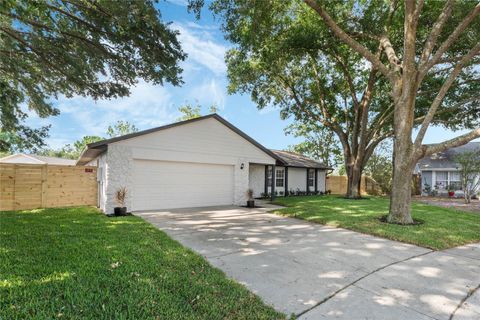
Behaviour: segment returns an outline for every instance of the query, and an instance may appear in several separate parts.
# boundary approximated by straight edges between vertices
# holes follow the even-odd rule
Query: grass
[[[328,196],[319,196],[297,197],[277,198],[276,204],[288,207],[274,212],[283,215],[298,218],[318,223],[352,230],[385,238],[418,245],[436,250],[440,250],[457,246],[480,241],[480,214],[439,207],[416,202],[412,203],[412,214],[414,219],[420,220],[424,224],[409,226],[394,225],[381,222],[379,218],[388,214],[389,198],[373,197],[360,200],[351,200],[333,195]]]
[[[93,208],[80,207],[9,212],[0,212],[0,319],[212,319],[284,319],[284,315],[265,305],[262,301],[243,286],[229,279],[219,270],[212,267],[200,256],[184,247],[141,219],[135,216],[112,218],[106,217]]]

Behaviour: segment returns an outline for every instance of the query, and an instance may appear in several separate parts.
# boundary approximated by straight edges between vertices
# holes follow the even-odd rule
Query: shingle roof
[[[469,151],[480,150],[480,142],[471,142],[461,146],[452,148],[442,152],[436,153],[424,158],[419,161],[419,169],[421,170],[455,168],[458,166],[454,160],[454,156],[458,153]]]
[[[74,165],[76,164],[76,160],[62,158],[54,157],[43,156],[32,154],[28,155],[48,164],[55,165]]]
[[[303,155],[296,153],[288,151],[274,150],[270,150],[285,162],[287,166],[296,167],[311,168],[328,169],[332,169],[328,167],[323,163],[309,158]]]
[[[5,157],[0,159],[0,162],[12,163],[16,163],[14,159],[18,157],[28,158],[33,159],[38,161],[37,164],[63,165],[70,165],[74,166],[76,162],[76,160],[54,157],[42,156],[34,154],[28,154],[18,153],[20,154],[16,154]],[[22,162],[16,162],[19,163],[24,163]]]

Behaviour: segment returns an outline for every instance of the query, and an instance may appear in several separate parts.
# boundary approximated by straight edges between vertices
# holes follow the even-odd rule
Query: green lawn
[[[276,198],[276,204],[287,206],[287,208],[276,211],[276,213],[287,216],[299,218],[323,224],[341,227],[365,233],[439,250],[475,242],[480,242],[480,214],[450,209],[414,202],[412,206],[412,212],[413,218],[425,222],[420,225],[409,226],[393,225],[382,222],[378,219],[388,213],[389,198],[373,197],[360,200],[350,200],[334,195],[329,196],[317,196]]]
[[[256,296],[241,285],[229,279],[219,270],[212,267],[200,256],[185,248],[162,232],[137,217],[107,218],[93,208],[76,208],[44,209],[18,212],[0,212],[0,319],[52,319],[56,318],[71,319],[277,319],[286,317],[266,305]]]

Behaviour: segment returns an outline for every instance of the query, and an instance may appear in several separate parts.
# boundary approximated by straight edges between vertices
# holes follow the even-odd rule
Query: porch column
[[[314,181],[315,189],[315,193],[319,192],[318,191],[318,170],[316,167],[315,172],[315,183]]]
[[[265,165],[265,174],[264,181],[265,179],[264,184],[264,191],[265,197],[267,196],[268,192],[268,170],[269,166],[267,165]]]
[[[276,170],[276,166],[274,165],[272,165],[272,173],[271,190],[271,201],[274,201],[275,197],[275,180]]]
[[[288,167],[284,167],[284,196],[287,196],[289,191],[288,186]]]
[[[308,179],[309,175],[309,168],[307,168],[306,171],[306,191],[308,194],[309,190],[309,177]]]

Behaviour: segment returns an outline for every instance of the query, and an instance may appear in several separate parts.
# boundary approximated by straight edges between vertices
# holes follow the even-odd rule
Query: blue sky
[[[141,130],[174,122],[179,116],[178,107],[186,103],[194,104],[198,103],[204,107],[203,113],[207,113],[210,105],[214,104],[220,108],[219,114],[268,148],[282,149],[301,140],[284,135],[283,129],[292,121],[280,119],[279,111],[274,109],[258,110],[248,95],[227,95],[226,67],[224,61],[224,54],[232,44],[225,41],[219,27],[219,23],[208,10],[203,10],[201,20],[196,20],[192,14],[188,14],[183,0],[169,0],[159,2],[163,20],[172,22],[172,28],[180,31],[179,39],[188,57],[182,64],[184,85],[180,87],[174,87],[170,85],[154,86],[141,81],[132,89],[129,97],[113,100],[103,100],[95,101],[89,98],[77,97],[69,98],[61,97],[53,103],[62,111],[59,116],[41,119],[33,115],[28,119],[28,124],[35,127],[51,123],[50,138],[46,139],[50,148],[57,148],[81,138],[86,135],[97,135],[104,136],[107,126],[119,120],[126,120],[134,124]],[[431,128],[426,135],[425,143],[436,143],[455,136],[462,132],[453,133],[441,128]]]

